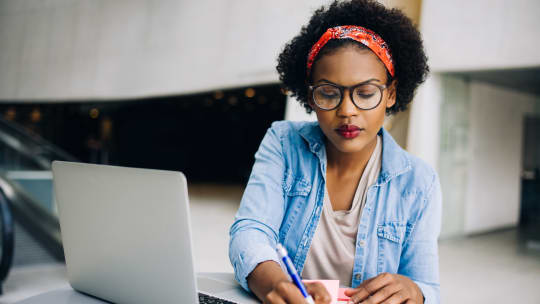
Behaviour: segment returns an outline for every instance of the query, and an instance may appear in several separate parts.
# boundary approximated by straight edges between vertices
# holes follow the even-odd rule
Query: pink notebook
[[[326,288],[330,295],[332,299],[332,300],[331,304],[338,304],[347,303],[349,299],[349,297],[344,294],[344,291],[348,289],[349,288],[340,288],[339,285],[339,280],[304,280],[302,281],[307,283],[314,282],[319,282],[323,284]]]

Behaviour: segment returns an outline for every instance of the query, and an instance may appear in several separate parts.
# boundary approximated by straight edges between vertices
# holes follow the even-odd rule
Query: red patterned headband
[[[340,26],[329,28],[313,46],[309,52],[307,64],[307,73],[309,74],[315,58],[319,52],[330,39],[352,39],[370,48],[379,58],[383,63],[391,75],[394,76],[394,68],[392,59],[389,48],[385,41],[378,35],[372,31],[361,26],[350,25]]]

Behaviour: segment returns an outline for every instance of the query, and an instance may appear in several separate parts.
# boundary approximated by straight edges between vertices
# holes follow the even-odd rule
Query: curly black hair
[[[388,72],[388,84],[393,80],[397,80],[396,95],[396,102],[391,108],[387,109],[387,114],[392,114],[405,110],[413,98],[416,88],[426,79],[429,69],[420,34],[410,19],[397,9],[389,9],[374,0],[352,0],[344,2],[336,0],[327,7],[324,6],[315,11],[308,24],[302,27],[300,33],[288,43],[278,57],[278,63],[276,68],[284,89],[299,100],[309,114],[312,110],[308,103],[307,72],[307,57],[311,48],[328,28],[344,25],[358,25],[374,31],[387,43],[390,49],[395,69],[395,74],[393,79]],[[324,46],[314,61],[322,56],[340,47],[354,43],[360,47],[365,47],[356,41],[348,40],[332,40]]]

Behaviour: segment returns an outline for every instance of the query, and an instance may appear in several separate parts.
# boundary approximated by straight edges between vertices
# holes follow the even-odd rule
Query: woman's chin
[[[366,147],[368,143],[366,141],[360,140],[354,140],[348,139],[346,140],[336,140],[332,141],[332,143],[335,149],[342,153],[357,153],[363,151]]]

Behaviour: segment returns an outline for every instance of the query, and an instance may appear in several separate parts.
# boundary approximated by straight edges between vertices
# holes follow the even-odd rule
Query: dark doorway
[[[524,128],[524,149],[523,160],[522,183],[521,210],[520,224],[528,233],[529,237],[540,241],[540,117],[526,117]]]

